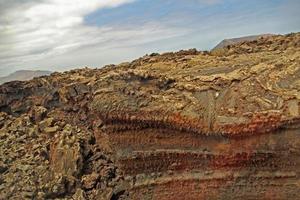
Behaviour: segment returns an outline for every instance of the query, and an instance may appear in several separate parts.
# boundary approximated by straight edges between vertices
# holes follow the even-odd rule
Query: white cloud
[[[105,51],[106,49],[117,48],[123,48],[171,37],[178,35],[183,34],[184,30],[179,30],[156,23],[147,23],[140,27],[127,26],[111,27],[107,26],[103,27],[89,26],[84,23],[84,17],[89,14],[99,9],[116,7],[124,4],[133,2],[135,0],[90,0],[86,1],[80,0],[38,0],[23,2],[18,4],[16,0],[14,0],[10,7],[8,5],[9,12],[4,12],[0,17],[0,68],[6,68],[6,72],[13,69],[9,67],[31,68],[38,63],[46,67],[52,66],[47,60],[58,55],[61,59],[64,54],[70,56],[71,52],[83,48],[90,46],[97,46],[97,50]],[[65,64],[76,65],[75,61],[73,62],[68,62]],[[101,64],[100,59],[92,62]],[[89,52],[85,50],[85,56]],[[64,66],[64,63],[59,64]]]

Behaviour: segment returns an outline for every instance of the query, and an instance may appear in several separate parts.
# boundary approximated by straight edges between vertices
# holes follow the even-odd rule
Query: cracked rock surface
[[[300,199],[300,55],[300,33],[295,33],[283,36],[272,36],[225,47],[211,52],[202,52],[193,49],[174,53],[155,54],[147,55],[131,62],[106,66],[100,69],[85,68],[62,73],[57,73],[23,82],[16,81],[0,85],[0,199],[190,199]]]

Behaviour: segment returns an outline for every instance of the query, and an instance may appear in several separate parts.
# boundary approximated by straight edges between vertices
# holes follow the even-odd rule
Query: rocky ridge
[[[147,55],[132,62],[106,66],[100,69],[91,69],[87,68],[60,73],[23,82],[16,81],[0,85],[0,199],[156,199],[197,199],[201,198],[222,199],[257,199],[298,199],[300,184],[299,180],[300,152],[299,134],[300,104],[300,33],[283,36],[274,36],[237,44],[217,51],[203,52],[194,49],[172,53]]]

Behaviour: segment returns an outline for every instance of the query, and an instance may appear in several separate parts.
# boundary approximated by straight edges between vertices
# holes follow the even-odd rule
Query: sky
[[[199,50],[209,50],[223,39],[252,35],[269,33],[278,34],[284,34],[300,31],[300,0],[0,0],[0,77],[18,70],[39,70],[62,71],[86,66],[99,68],[106,64],[116,64],[134,59],[153,52],[177,51],[183,49],[197,48]]]

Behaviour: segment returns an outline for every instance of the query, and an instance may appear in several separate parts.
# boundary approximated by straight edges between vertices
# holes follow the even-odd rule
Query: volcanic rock
[[[37,78],[30,81],[6,83],[0,86],[0,199],[189,199],[300,199],[300,157],[300,33],[265,37],[232,45],[219,51],[201,52],[194,49],[173,53],[155,54],[147,55],[131,62],[114,66],[110,65],[99,69],[84,68],[62,73],[54,73],[50,76]]]

